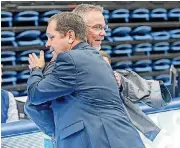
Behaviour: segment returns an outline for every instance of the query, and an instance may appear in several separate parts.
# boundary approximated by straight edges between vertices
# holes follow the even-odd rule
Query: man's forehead
[[[97,11],[91,11],[87,13],[84,19],[85,23],[88,25],[95,25],[96,24],[105,25],[105,22],[104,17],[102,13],[103,12]]]
[[[56,28],[57,21],[55,20],[51,20],[48,25],[49,28]]]
[[[47,33],[50,32],[56,31],[56,21],[52,20],[52,22],[51,20],[47,27],[46,31]]]

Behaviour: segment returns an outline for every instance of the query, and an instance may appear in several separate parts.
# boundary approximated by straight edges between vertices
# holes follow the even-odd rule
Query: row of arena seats
[[[178,18],[180,22],[180,8],[176,8],[169,10],[168,10],[164,8],[158,8],[150,10],[143,8],[139,8],[132,11],[131,11],[127,9],[119,9],[115,10],[110,13],[108,10],[104,10],[104,15],[108,22],[108,19],[124,19],[125,22],[129,22],[129,20],[134,19],[143,19],[147,21],[151,21],[151,19],[159,19],[166,20],[166,21],[171,18]]]
[[[112,56],[119,55],[125,55],[131,57],[133,53],[144,52],[147,54],[145,55],[150,55],[152,51],[153,52],[164,52],[164,54],[166,54],[171,51],[180,51],[180,41],[178,41],[176,42],[171,43],[167,42],[160,42],[152,44],[153,43],[141,43],[136,45],[126,44],[121,44],[116,46],[104,45],[102,46],[102,50],[103,50],[107,53]]]
[[[116,28],[111,31],[111,29],[108,30],[106,36],[105,35],[105,40],[110,42],[123,41],[143,40],[156,40],[161,41],[171,39],[180,39],[180,29],[174,29],[169,31],[165,31],[151,32],[151,27],[147,26],[141,26],[136,28],[135,28],[132,32],[130,27],[120,27]],[[36,45],[41,45],[43,46],[47,41],[46,33],[42,32],[42,33],[38,30],[26,30],[26,31],[19,33],[15,33],[11,31],[2,31],[1,34],[1,45],[4,46],[12,46],[17,47],[17,46]]]
[[[150,60],[140,60],[136,62],[133,63],[132,61],[122,61],[118,62],[113,65],[112,66],[113,69],[125,69],[132,70],[136,72],[149,72],[156,71],[165,70],[169,69],[172,64],[175,66],[179,66],[180,64],[180,57],[178,57],[171,60],[169,59],[162,59],[154,61]]]
[[[10,85],[16,86],[18,84],[22,84],[26,83],[29,76],[29,70],[24,70],[26,71],[23,71],[19,73],[15,72],[17,71],[12,71],[4,72],[3,75],[4,75],[3,78],[3,85],[2,85],[3,87],[7,85],[8,85],[12,84]],[[165,85],[169,85],[170,83],[170,78],[169,74],[160,74],[162,75],[154,76],[155,77],[150,76],[146,76],[143,78],[150,79],[159,80],[163,81]],[[11,91],[14,95],[15,96],[26,96],[27,94],[27,90],[21,90],[19,91]]]
[[[35,50],[35,49],[33,50],[26,50],[18,53],[13,51],[2,51],[1,54],[1,61],[3,65],[10,65],[23,64],[27,64],[28,60],[28,58],[29,54],[34,53],[38,55],[39,57],[39,50]],[[112,55],[112,57],[123,55],[123,56],[126,55],[130,56],[133,51],[129,46],[131,47],[131,45],[127,44],[125,44],[124,47],[121,45],[116,46],[111,50],[112,47],[107,45],[108,46],[102,46],[102,50],[103,50],[107,53],[111,55]],[[157,61],[162,61],[161,64],[164,63],[172,64],[176,66],[180,65],[180,57],[176,57],[171,60],[169,59],[163,60],[159,60]],[[48,51],[45,51],[45,58],[48,60],[52,58],[52,54],[51,54],[50,50],[46,50]],[[134,50],[138,52],[139,51],[150,51],[149,49],[144,47],[145,48],[135,48]],[[162,50],[161,48],[166,48],[165,45],[164,47],[159,47],[159,51],[163,51]],[[152,63],[149,59],[148,61],[150,62],[144,62],[150,64]],[[154,63],[155,66],[156,64],[156,62],[152,62]],[[156,49],[155,47],[156,51],[158,48]],[[124,62],[126,62],[125,60]],[[132,65],[131,63],[130,65]]]
[[[179,39],[180,37],[180,29],[165,30],[161,31],[152,31],[152,28],[149,26],[139,26],[132,30],[132,28],[130,27],[118,27],[112,30],[110,28],[107,32],[107,34],[105,38],[105,39],[111,42],[120,41],[124,41],[141,40],[167,40],[171,38],[174,39]]]
[[[132,70],[138,73],[143,72],[148,72],[157,71],[168,70],[172,64],[175,66],[179,66],[180,64],[180,57],[170,60],[168,59],[162,59],[154,61],[150,60],[140,60],[138,61],[133,63],[132,61],[124,61],[118,62],[114,64],[112,64],[112,67],[114,70],[119,69],[123,69]],[[29,70],[25,70],[20,72],[19,73],[15,71],[4,71],[2,76],[4,84],[7,83],[11,83],[13,85],[17,84],[15,83],[18,79],[21,80],[27,80],[29,76]],[[28,57],[24,57],[26,58],[21,58],[22,61],[26,61],[27,63]]]
[[[11,51],[2,51],[1,54],[1,63],[4,65],[16,65],[18,63],[23,64],[27,64],[28,62],[28,58],[29,54],[34,53],[39,56],[39,52],[40,54],[39,50],[37,50],[33,49],[35,50],[29,50],[23,51],[17,54],[17,52]],[[50,50],[46,51],[45,52],[45,59],[50,59],[52,58],[52,54],[51,54]]]
[[[132,11],[131,11],[127,9],[118,9],[111,12],[108,10],[104,10],[103,15],[104,13],[105,18],[108,22],[109,19],[122,19],[126,22],[129,22],[130,19],[143,19],[147,21],[149,21],[152,19],[159,19],[167,20],[170,18],[176,18],[180,20],[180,8],[176,8],[169,10],[168,10],[164,8],[158,8],[151,10],[150,10],[143,8],[139,8]],[[13,22],[34,22],[34,25],[37,26],[39,25],[39,22],[47,22],[49,17],[57,13],[62,12],[59,10],[53,10],[45,12],[42,14],[38,13],[40,12],[34,11],[26,11],[20,12],[14,15],[12,12],[1,11],[1,22],[6,23],[8,27],[12,27],[13,26]]]

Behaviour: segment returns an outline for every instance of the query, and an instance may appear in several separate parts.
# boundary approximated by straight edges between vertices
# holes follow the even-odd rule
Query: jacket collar
[[[90,46],[87,42],[81,42],[79,43],[72,48],[72,50],[80,49],[84,49],[85,47]]]

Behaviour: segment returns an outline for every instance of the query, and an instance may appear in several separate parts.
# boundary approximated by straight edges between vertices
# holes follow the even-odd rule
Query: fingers
[[[33,58],[34,60],[38,60],[39,59],[35,53],[32,53]]]
[[[34,60],[33,56],[30,54],[29,55],[28,61],[30,65],[32,65]]]
[[[28,63],[29,61],[29,68],[32,69],[35,65],[35,63],[38,59],[38,57],[33,53],[31,54],[29,54]]]
[[[38,58],[38,57],[35,53],[29,54],[29,56],[28,61],[30,66],[28,67],[30,68],[39,67],[43,69],[45,65],[44,52],[45,51],[40,51],[40,58]]]
[[[42,49],[40,52],[40,59],[44,59],[44,51]]]
[[[113,71],[114,73],[115,78],[119,87],[120,87],[121,83],[120,79],[121,81],[121,79],[119,75],[116,71]]]
[[[30,65],[28,65],[29,69],[32,70],[32,66]]]

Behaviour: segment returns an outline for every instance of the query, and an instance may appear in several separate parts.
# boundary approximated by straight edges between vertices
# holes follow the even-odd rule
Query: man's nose
[[[100,33],[101,36],[105,36],[106,34],[106,32],[103,28],[102,31]]]
[[[46,44],[46,48],[50,47],[49,41],[47,40]]]

